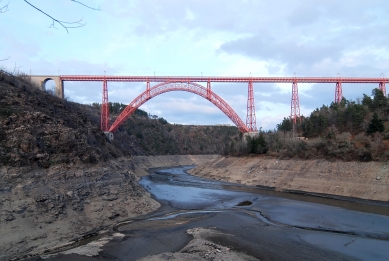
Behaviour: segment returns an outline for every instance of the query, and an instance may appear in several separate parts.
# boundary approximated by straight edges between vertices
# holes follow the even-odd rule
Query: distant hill
[[[137,150],[137,154],[157,155],[172,154],[220,154],[229,149],[232,143],[240,143],[242,139],[242,135],[235,126],[203,126],[191,125],[169,124],[164,118],[149,114],[143,110],[137,109],[133,115],[115,132],[115,138],[121,141],[118,147],[125,147],[132,149]],[[118,115],[125,109],[126,105],[119,103],[110,103],[111,123],[115,120]],[[101,104],[95,103],[91,105],[99,111]]]

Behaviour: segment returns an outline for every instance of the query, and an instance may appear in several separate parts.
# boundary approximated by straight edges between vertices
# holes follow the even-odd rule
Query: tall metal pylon
[[[383,81],[379,83],[379,88],[383,93],[386,98],[386,89],[385,82],[383,79]],[[384,75],[385,74],[381,73],[381,78],[384,79]]]
[[[150,99],[150,82],[151,81],[147,80],[146,85],[146,91],[147,99]]]
[[[335,96],[335,103],[339,103],[341,102],[343,98],[342,89],[342,85],[340,81],[336,83]]]
[[[337,75],[337,79],[335,91],[335,98],[334,102],[336,103],[340,103],[342,101],[343,97],[342,89],[341,76],[339,72]]]
[[[207,99],[210,100],[212,99],[212,96],[211,83],[209,79],[207,82]]]
[[[379,84],[379,88],[383,93],[386,98],[386,89],[385,82],[380,82]]]
[[[254,98],[253,83],[252,81],[249,81],[248,86],[248,91],[247,110],[246,125],[248,129],[250,132],[254,132],[257,131],[256,121],[255,108]]]
[[[108,97],[107,82],[105,79],[103,82],[102,105],[101,108],[101,131],[106,132],[109,130],[109,104]]]
[[[292,90],[291,109],[291,120],[292,120],[295,125],[298,117],[299,119],[300,117],[300,106],[298,92],[298,86],[297,81],[294,81],[292,85]]]

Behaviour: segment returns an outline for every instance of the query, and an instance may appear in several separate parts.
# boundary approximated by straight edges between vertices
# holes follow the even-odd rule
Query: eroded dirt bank
[[[348,197],[353,197],[362,199],[384,201],[389,201],[389,172],[387,163],[383,162],[347,162],[337,161],[331,162],[324,160],[279,160],[274,158],[264,157],[218,157],[189,171],[191,174],[203,177],[254,186],[258,185],[261,186],[273,187],[277,190],[282,191],[301,191],[313,193],[320,193]]]
[[[182,165],[202,164],[216,156],[184,155],[186,156],[164,156],[123,158],[94,165],[79,165],[71,167],[67,165],[57,165],[47,169],[6,167],[0,168],[0,225],[1,229],[0,246],[0,260],[8,260],[12,258],[32,255],[78,238],[83,235],[100,230],[115,223],[156,210],[160,206],[137,182],[141,176],[147,174],[146,169]]]

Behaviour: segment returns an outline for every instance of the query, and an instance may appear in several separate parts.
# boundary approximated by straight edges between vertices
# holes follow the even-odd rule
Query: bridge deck
[[[131,82],[208,82],[206,81],[215,82],[249,82],[276,83],[291,83],[295,82],[302,83],[335,83],[339,82],[346,83],[376,83],[389,82],[389,78],[378,77],[374,78],[346,77],[211,77],[203,76],[205,77],[195,76],[188,77],[176,76],[109,76],[87,75],[61,75],[60,78],[64,81],[100,81]]]

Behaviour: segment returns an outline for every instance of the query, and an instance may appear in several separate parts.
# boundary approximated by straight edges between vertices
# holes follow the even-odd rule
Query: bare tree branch
[[[58,24],[66,30],[69,35],[69,33],[68,29],[82,27],[86,25],[86,23],[82,22],[83,18],[82,18],[79,20],[71,22],[62,21],[55,18],[50,15],[34,5],[29,2],[30,1],[24,0],[24,2],[25,2],[33,8],[40,12],[51,19],[52,19],[52,22],[50,26],[48,27],[58,29],[55,27],[56,23]],[[100,8],[98,9],[91,7],[79,1],[73,0],[69,0],[76,3],[77,3],[86,7],[93,10],[100,10]]]
[[[15,75],[17,69],[17,74],[19,74],[19,69],[23,66],[18,66],[17,68],[16,63],[15,61],[15,64],[14,69],[12,74]]]
[[[85,3],[83,3],[79,1],[73,0],[69,0],[71,1],[82,5],[90,9],[100,11],[100,7],[98,8],[94,8],[84,4]]]
[[[10,0],[8,0],[8,3],[3,6],[0,7],[0,13],[4,13],[8,11],[8,7],[9,7]],[[0,4],[2,1],[4,0],[0,0]]]
[[[8,58],[2,59],[1,58],[0,62],[3,61],[5,61],[9,59],[11,57],[6,57]]]

